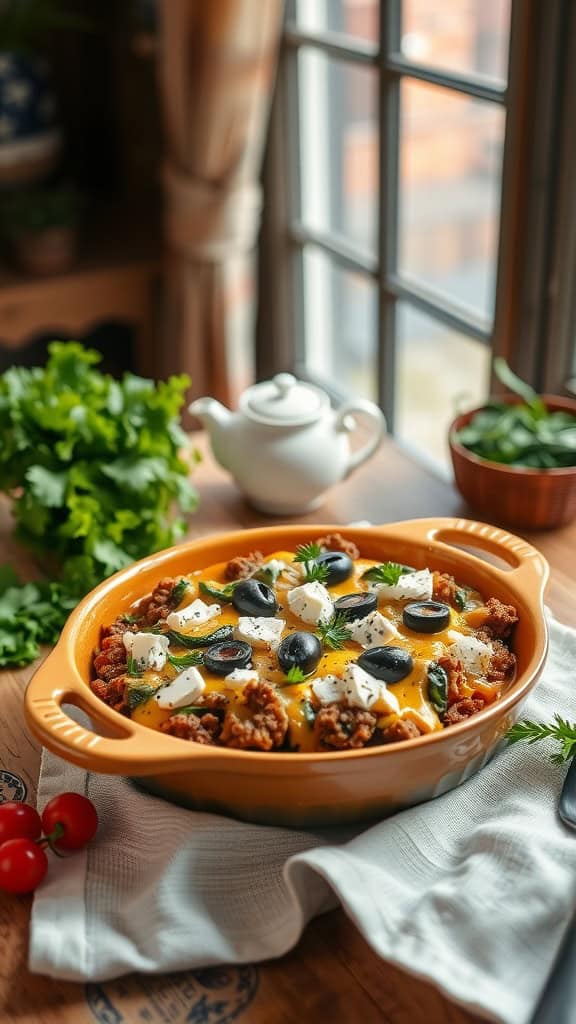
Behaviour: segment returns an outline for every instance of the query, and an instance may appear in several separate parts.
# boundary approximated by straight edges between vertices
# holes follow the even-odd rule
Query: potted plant
[[[512,394],[489,399],[484,406],[458,416],[450,428],[449,442],[456,484],[469,505],[485,519],[527,529],[559,527],[576,517],[576,400],[552,395],[540,395],[513,373],[503,359],[495,359],[494,372]]]
[[[15,264],[22,271],[37,275],[55,274],[67,270],[75,261],[77,249],[77,229],[78,197],[76,191],[67,185],[20,190],[5,197],[1,210],[3,235],[8,241]]]

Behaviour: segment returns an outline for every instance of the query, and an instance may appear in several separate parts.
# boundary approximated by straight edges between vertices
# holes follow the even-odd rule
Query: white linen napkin
[[[340,904],[378,955],[411,973],[429,980],[470,1011],[507,1024],[527,1024],[552,965],[576,900],[576,839],[557,817],[557,805],[565,769],[551,764],[549,744],[517,745],[504,749],[484,770],[453,792],[367,828],[304,832],[245,824],[225,817],[189,811],[140,792],[124,778],[89,774],[45,752],[37,797],[40,809],[55,793],[70,790],[86,793],[96,804],[101,822],[99,837],[86,852],[62,861],[52,857],[50,873],[34,899],[29,958],[31,971],[79,981],[111,979],[133,970],[158,973],[221,963],[247,963],[281,956],[297,942],[309,918]],[[552,620],[550,656],[543,677],[526,706],[526,717],[547,721],[556,710],[574,719],[576,702],[573,679],[576,662],[576,633]]]

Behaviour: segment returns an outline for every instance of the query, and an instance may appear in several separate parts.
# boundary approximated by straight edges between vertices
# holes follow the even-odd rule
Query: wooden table
[[[477,1019],[444,1000],[429,984],[421,983],[379,960],[342,912],[333,912],[311,922],[297,948],[280,960],[245,968],[228,968],[223,972],[189,972],[156,978],[136,975],[103,984],[78,985],[28,974],[26,964],[30,898],[0,897],[0,1019],[7,1024],[156,1024],[225,1024],[238,1019],[244,1024],[318,1024],[328,1021],[345,1024],[469,1024]],[[404,454],[388,439],[378,454],[347,482],[333,489],[321,511],[302,518],[306,522],[343,523],[363,519],[378,522],[438,515],[466,515],[466,510],[454,489]],[[6,774],[0,788],[0,799],[11,799],[13,785],[27,787],[27,800],[34,802],[39,762],[39,746],[26,730],[22,713],[22,694],[35,666],[3,673],[1,693],[0,767]],[[200,510],[190,521],[191,536],[273,522],[247,507],[226,473],[217,468],[209,454],[194,473],[201,500]],[[565,529],[525,537],[542,549],[553,569],[546,600],[561,619],[576,626],[576,608],[571,600],[576,562],[576,524]],[[7,507],[0,507],[0,561],[13,561],[24,575],[32,571],[32,560],[12,545]],[[205,451],[204,438],[198,436],[198,446]]]

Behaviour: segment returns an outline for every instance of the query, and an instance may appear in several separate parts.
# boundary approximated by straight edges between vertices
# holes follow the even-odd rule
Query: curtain
[[[262,199],[259,177],[282,18],[282,0],[161,0],[160,86],[165,136],[163,177],[165,257],[164,318],[159,365],[164,373],[185,371],[191,374],[193,396],[210,394],[229,404],[237,396],[239,352],[253,331],[255,281],[253,252],[258,232]]]

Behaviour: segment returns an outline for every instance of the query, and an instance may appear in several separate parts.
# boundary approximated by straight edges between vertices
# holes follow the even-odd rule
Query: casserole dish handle
[[[490,566],[505,579],[513,579],[515,583],[537,589],[541,600],[549,573],[549,567],[547,561],[537,549],[521,538],[489,524],[465,519],[435,518],[415,520],[382,529],[388,534],[392,534],[397,530],[399,537],[420,542],[434,542],[446,547],[463,547],[480,550],[493,555],[505,562],[509,568],[504,570],[495,565]]]
[[[32,677],[25,694],[24,708],[27,721],[32,731],[46,748],[87,770],[116,774],[153,774],[159,766],[177,760],[182,763],[180,744],[175,744],[172,737],[158,733],[154,733],[154,749],[151,753],[147,728],[121,715],[98,698],[67,662],[60,642]],[[71,704],[87,714],[99,730],[98,733],[74,720],[62,705]],[[216,751],[193,743],[192,761],[215,755]]]

